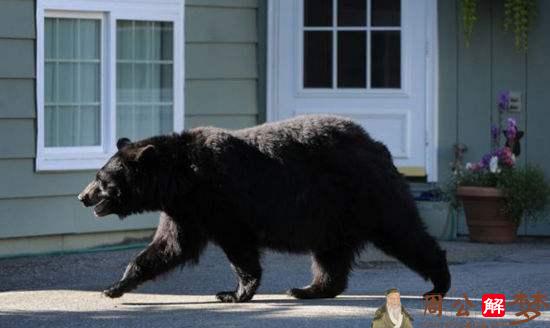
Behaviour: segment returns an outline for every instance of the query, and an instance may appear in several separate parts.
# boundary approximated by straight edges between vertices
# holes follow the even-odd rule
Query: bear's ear
[[[156,154],[157,151],[154,145],[148,145],[138,149],[136,153],[136,161],[148,161],[154,158]]]
[[[117,149],[120,150],[130,144],[132,142],[127,138],[120,138],[117,142]]]

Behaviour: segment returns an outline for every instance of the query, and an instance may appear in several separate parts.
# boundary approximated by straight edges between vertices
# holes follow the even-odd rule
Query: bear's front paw
[[[220,301],[226,303],[234,303],[239,302],[239,300],[235,292],[227,291],[225,292],[220,292],[216,294],[216,298]]]
[[[108,297],[111,298],[117,298],[122,296],[125,292],[125,290],[118,284],[116,284],[103,291],[103,294]]]

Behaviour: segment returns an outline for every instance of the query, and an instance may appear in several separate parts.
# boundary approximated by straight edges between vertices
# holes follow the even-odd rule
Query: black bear
[[[238,285],[235,291],[219,292],[216,297],[223,302],[242,302],[250,300],[259,286],[262,273],[260,259],[261,249],[312,254],[313,281],[308,287],[290,289],[289,294],[297,298],[329,298],[337,296],[345,290],[350,270],[358,254],[369,241],[433,283],[434,287],[429,293],[444,295],[450,289],[450,277],[445,252],[425,230],[407,183],[394,166],[389,152],[383,144],[374,140],[358,125],[349,119],[335,116],[311,115],[234,131],[208,127],[197,128],[177,134],[153,137],[133,143],[124,138],[117,142],[118,151],[97,173],[95,178],[77,198],[86,206],[93,206],[97,217],[116,213],[120,218],[146,211],[161,211],[160,222],[152,242],[128,266],[121,280],[103,292],[109,297],[119,297],[142,283],[183,264],[196,262],[209,241],[222,247],[238,276]]]

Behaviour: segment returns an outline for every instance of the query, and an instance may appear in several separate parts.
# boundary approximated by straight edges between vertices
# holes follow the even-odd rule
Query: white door
[[[351,117],[359,123],[375,138],[386,144],[390,150],[398,167],[408,175],[428,175],[429,180],[435,180],[435,139],[433,109],[433,75],[435,61],[430,51],[436,46],[430,42],[435,39],[432,24],[436,0],[271,0],[269,7],[268,84],[268,122],[308,113],[328,113]]]

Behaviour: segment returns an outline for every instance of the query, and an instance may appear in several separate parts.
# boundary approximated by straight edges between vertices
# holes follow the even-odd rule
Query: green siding
[[[258,47],[259,42],[258,1],[227,1],[197,0],[186,2],[186,109],[185,127],[190,128],[198,126],[209,125],[233,129],[245,127],[257,124],[259,112],[265,112],[265,106],[260,106],[258,100],[258,89],[260,85],[258,69],[259,60]],[[260,25],[266,24],[263,20]]]
[[[258,109],[255,88],[256,90],[256,81],[253,79],[245,79],[241,80],[188,80],[186,83],[186,115],[217,114],[225,115],[230,114],[241,114],[256,115]]]
[[[458,76],[457,72],[458,62],[458,45],[457,41],[458,33],[457,5],[455,1],[438,1],[438,13],[439,29],[438,33],[439,55],[439,84],[438,88],[439,96],[439,115],[438,162],[438,167],[439,181],[444,181],[450,174],[450,164],[454,156],[453,147],[457,140],[458,133],[457,126],[457,100]]]
[[[257,124],[257,120],[256,116],[248,115],[207,115],[209,116],[201,115],[196,116],[192,116],[186,117],[186,128],[191,128],[201,126],[213,126],[222,127],[230,129],[238,129],[252,126]]]
[[[26,39],[18,39],[0,38],[0,52],[1,56],[0,65],[0,78],[35,78],[35,55],[34,40]]]
[[[452,145],[456,142],[464,143],[468,148],[465,158],[466,162],[478,161],[482,155],[490,149],[490,123],[497,123],[498,111],[496,107],[496,100],[500,91],[509,90],[521,92],[523,96],[523,107],[521,112],[507,115],[516,118],[521,129],[526,130],[526,137],[521,141],[522,153],[518,160],[520,164],[533,163],[542,166],[550,179],[550,150],[547,146],[550,97],[547,89],[550,84],[550,68],[547,64],[550,42],[546,32],[550,29],[550,3],[546,1],[538,1],[538,13],[536,24],[530,34],[530,47],[527,54],[517,51],[514,47],[512,33],[503,32],[503,4],[501,0],[482,1],[478,2],[478,16],[469,49],[464,43],[460,6],[460,0],[439,1],[440,83],[439,87],[440,137],[439,163],[440,173],[440,181],[445,181],[449,176],[449,164],[453,159]],[[550,235],[550,223],[540,223],[532,226],[521,225],[519,230],[520,234],[543,235]],[[458,233],[467,234],[467,228],[462,217],[459,221]]]
[[[0,38],[35,38],[34,8],[34,0],[2,0],[0,3]]]
[[[35,2],[31,0],[0,0],[0,87],[0,141],[0,177],[0,238],[147,228],[156,226],[158,214],[152,214],[129,218],[122,222],[115,218],[100,220],[93,219],[90,209],[83,209],[75,197],[93,177],[95,171],[45,172],[35,172],[36,114],[35,91]],[[257,124],[259,108],[258,101],[258,43],[266,40],[258,40],[258,2],[254,0],[187,0],[186,5],[185,33],[186,37],[185,54],[186,87],[185,102],[186,128],[208,125],[230,128],[240,128]]]
[[[207,79],[211,80],[224,79],[244,79],[257,78],[256,55],[256,44],[226,43],[188,43],[186,46],[186,79]]]
[[[229,8],[189,7],[186,10],[186,42],[191,43],[196,42],[247,43],[254,43],[258,40],[256,30],[250,27],[256,26],[256,9],[252,8],[239,9]]]
[[[49,197],[14,199],[0,199],[0,238],[29,236],[68,233],[78,233],[121,230],[149,228],[155,225],[158,221],[158,214],[153,213],[131,217],[123,221],[114,216],[110,216],[99,219],[95,218],[91,209],[82,207],[74,196],[64,196],[62,197]]]
[[[0,121],[0,138],[3,142],[0,143],[0,158],[30,158],[34,157],[35,151],[35,119],[4,119]]]
[[[549,131],[550,115],[550,91],[549,93],[550,79],[549,55],[550,53],[550,39],[548,33],[550,30],[550,1],[537,1],[539,14],[534,30],[530,33],[529,48],[526,58],[526,97],[524,97],[528,110],[525,116],[526,130],[525,142],[523,143],[526,160],[541,165],[545,170],[547,177],[550,178],[550,150],[549,143],[550,135]],[[546,223],[540,223],[527,226],[525,231],[529,234],[538,234],[543,231],[550,235],[550,224]]]
[[[2,172],[0,187],[0,199],[7,198],[19,198],[48,196],[77,195],[91,180],[94,176],[94,171],[76,171],[52,173],[34,173],[34,159],[2,159],[0,162],[0,172]]]
[[[225,8],[256,8],[258,5],[256,0],[185,0],[186,7],[199,6],[205,6]]]
[[[9,118],[35,118],[36,109],[35,108],[35,88],[33,79],[0,79],[0,119]]]

